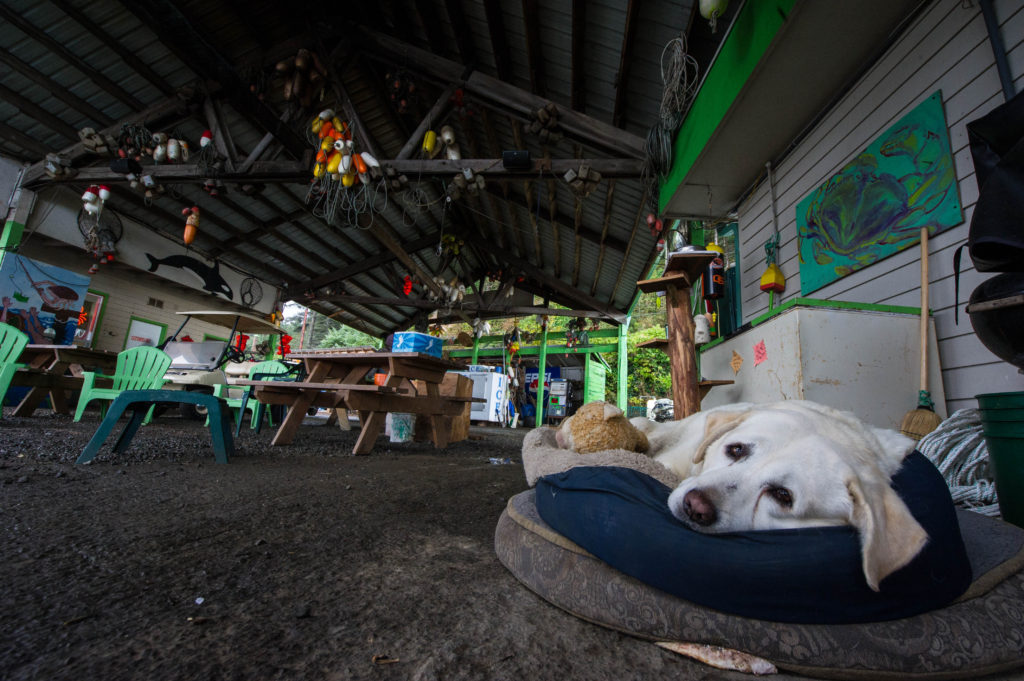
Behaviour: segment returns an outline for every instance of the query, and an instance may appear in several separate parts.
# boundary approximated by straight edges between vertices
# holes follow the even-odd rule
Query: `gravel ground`
[[[98,414],[89,412],[80,424],[61,416],[12,417],[8,408],[0,422],[0,509],[3,519],[0,613],[0,680],[277,680],[444,680],[509,679],[621,681],[633,679],[750,679],[740,674],[715,670],[638,640],[576,618],[542,600],[518,582],[498,561],[493,550],[494,526],[508,498],[526,488],[519,452],[526,430],[473,426],[469,439],[437,451],[430,443],[392,444],[382,437],[370,456],[350,456],[358,431],[345,432],[309,417],[292,446],[270,447],[271,431],[241,433],[229,465],[215,464],[208,432],[201,423],[166,416],[141,429],[125,455],[111,454],[112,437],[91,465],[72,464],[98,425]]]
[[[110,452],[113,436],[92,464],[72,464],[98,425],[98,413],[90,413],[78,424],[63,416],[12,417],[8,408],[0,424],[0,502],[4,519],[0,651],[0,679],[148,679],[567,679],[730,678],[644,642],[574,618],[527,591],[498,561],[493,550],[493,528],[508,498],[527,487],[519,458],[524,430],[473,426],[470,438],[439,451],[427,443],[392,444],[382,437],[370,456],[350,456],[357,435],[310,418],[291,447],[270,447],[271,430],[242,432],[229,465],[215,465],[207,429],[200,423],[166,416],[141,429],[124,456]],[[490,458],[509,459],[512,464],[491,464]]]

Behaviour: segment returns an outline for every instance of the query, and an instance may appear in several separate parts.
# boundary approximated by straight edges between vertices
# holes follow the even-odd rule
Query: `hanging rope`
[[[686,36],[680,35],[667,43],[661,55],[661,72],[663,83],[662,99],[659,109],[659,119],[648,133],[645,146],[646,159],[641,178],[648,190],[648,197],[656,213],[658,176],[666,176],[671,168],[673,144],[673,138],[695,96],[698,85],[698,65],[695,59],[687,53]]]
[[[999,510],[995,487],[989,466],[987,445],[983,435],[979,411],[975,409],[964,409],[954,413],[942,422],[936,430],[922,438],[916,448],[936,465],[946,481],[954,502],[972,511],[988,516],[999,516]]]

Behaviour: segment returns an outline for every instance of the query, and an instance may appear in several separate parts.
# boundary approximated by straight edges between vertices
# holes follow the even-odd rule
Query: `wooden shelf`
[[[668,286],[672,285],[681,288],[690,288],[709,263],[721,254],[711,251],[692,251],[670,254],[663,277],[639,281],[637,285],[642,292],[649,293],[667,290]]]

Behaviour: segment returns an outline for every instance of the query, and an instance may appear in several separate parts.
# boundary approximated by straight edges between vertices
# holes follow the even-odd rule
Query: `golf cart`
[[[172,362],[164,377],[166,382],[163,389],[196,391],[213,394],[215,385],[229,383],[229,376],[244,378],[247,373],[247,364],[255,363],[259,359],[242,351],[238,346],[235,334],[284,334],[283,330],[265,319],[251,314],[221,311],[188,311],[176,313],[185,317],[177,330],[159,347],[171,356]],[[227,341],[214,340],[198,341],[180,340],[182,332],[189,321],[194,318],[209,323],[232,328]],[[179,404],[182,417],[194,419],[205,417],[205,410],[198,410],[193,404]]]

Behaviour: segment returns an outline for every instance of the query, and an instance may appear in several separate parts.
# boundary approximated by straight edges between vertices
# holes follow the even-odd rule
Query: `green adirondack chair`
[[[0,403],[2,403],[15,372],[24,365],[16,362],[24,348],[28,344],[29,336],[17,329],[5,323],[0,323]]]
[[[172,360],[168,354],[158,348],[147,346],[138,346],[119,353],[114,374],[109,377],[113,379],[113,387],[108,389],[95,387],[96,372],[83,372],[83,384],[80,394],[74,420],[79,422],[89,401],[96,399],[105,401],[101,407],[101,418],[106,415],[107,402],[114,400],[125,390],[148,390],[161,388],[164,383],[164,376]],[[152,409],[146,419],[146,423],[150,420]]]
[[[290,369],[284,364],[275,360],[270,360],[257,363],[250,368],[248,374],[248,380],[274,380],[274,376],[287,373]],[[233,410],[240,410],[246,401],[246,393],[250,392],[251,388],[246,387],[238,398],[229,397],[231,390],[240,390],[229,385],[219,384],[214,386],[214,396],[225,399],[227,406]],[[254,403],[250,425],[251,429],[258,429],[264,410],[257,408]],[[240,423],[245,414],[238,414],[236,419]],[[273,421],[269,410],[265,410],[272,425]]]

